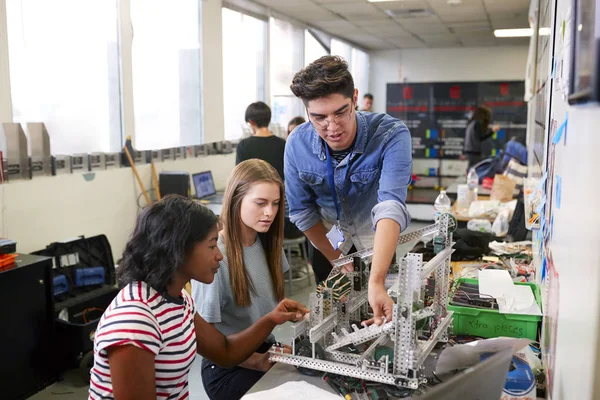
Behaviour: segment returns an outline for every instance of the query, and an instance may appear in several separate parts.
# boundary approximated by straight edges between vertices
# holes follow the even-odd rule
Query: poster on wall
[[[495,81],[493,82],[450,82],[428,83],[391,83],[387,85],[386,113],[404,121],[411,132],[413,140],[413,158],[428,158],[459,159],[463,153],[465,131],[468,120],[478,105],[485,105],[492,110],[492,123],[501,125],[501,130],[483,143],[483,156],[494,156],[503,149],[506,142],[513,136],[524,142],[527,118],[527,107],[523,99],[525,90],[523,81]]]
[[[417,83],[415,84],[406,84],[402,85],[401,90],[388,91],[387,106],[387,113],[390,115],[403,121],[411,132],[413,155],[414,158],[438,158],[437,147],[435,141],[440,138],[435,121],[431,105],[432,95],[431,84],[425,83]]]

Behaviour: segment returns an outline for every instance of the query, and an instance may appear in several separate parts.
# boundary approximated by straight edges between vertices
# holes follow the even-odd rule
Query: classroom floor
[[[48,387],[35,395],[30,397],[29,400],[79,400],[87,398],[89,385],[82,382],[80,378],[75,371],[70,371],[65,374],[64,380],[56,383]],[[205,392],[202,383],[200,368],[201,362],[201,357],[196,357],[189,375],[190,400],[209,400]],[[309,287],[306,278],[292,283],[292,295],[287,296],[293,299],[307,305],[309,295],[315,288],[315,283],[313,278]],[[291,342],[292,332],[290,323],[275,328],[273,333],[278,340],[284,343]],[[413,241],[402,245],[398,249],[398,254],[403,254],[411,249],[417,241]],[[429,224],[417,223],[412,223],[409,227],[406,233],[422,228]],[[286,282],[286,294],[288,291],[288,286]]]

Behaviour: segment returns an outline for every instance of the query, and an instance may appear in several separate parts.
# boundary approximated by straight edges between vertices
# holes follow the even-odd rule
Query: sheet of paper
[[[242,400],[279,400],[283,399],[290,400],[305,400],[309,399],[314,400],[339,400],[340,396],[328,392],[304,381],[289,381],[281,385],[272,389],[250,394],[243,396]]]
[[[479,293],[482,294],[491,296],[497,299],[500,298],[512,298],[514,285],[509,273],[505,270],[500,270],[486,269],[479,272]]]
[[[542,314],[540,309],[535,299],[533,292],[529,286],[521,285],[515,285],[514,288],[512,305],[508,306],[507,301],[502,301],[502,299],[498,301],[500,313],[535,315],[541,316]]]

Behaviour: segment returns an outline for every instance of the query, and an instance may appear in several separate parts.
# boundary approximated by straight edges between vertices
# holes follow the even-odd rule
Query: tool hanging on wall
[[[161,199],[161,195],[160,191],[159,184],[155,167],[154,161],[152,159],[151,161],[151,168],[153,183],[155,190],[156,195],[156,199],[159,200]]]
[[[151,201],[140,177],[131,154],[127,146],[126,145],[123,149],[136,178],[144,196],[148,206],[151,204]]]

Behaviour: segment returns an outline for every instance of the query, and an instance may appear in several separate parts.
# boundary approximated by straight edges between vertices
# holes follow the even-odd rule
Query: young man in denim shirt
[[[374,247],[369,284],[368,300],[374,311],[374,322],[381,325],[383,317],[391,321],[393,302],[384,288],[384,281],[397,245],[398,235],[410,224],[410,216],[405,205],[408,186],[411,180],[412,156],[410,133],[404,123],[388,115],[356,111],[358,94],[346,62],[340,57],[324,56],[309,65],[294,76],[291,91],[305,103],[309,121],[297,127],[287,140],[285,155],[286,196],[290,209],[290,218],[328,260],[333,260],[353,250]]]

